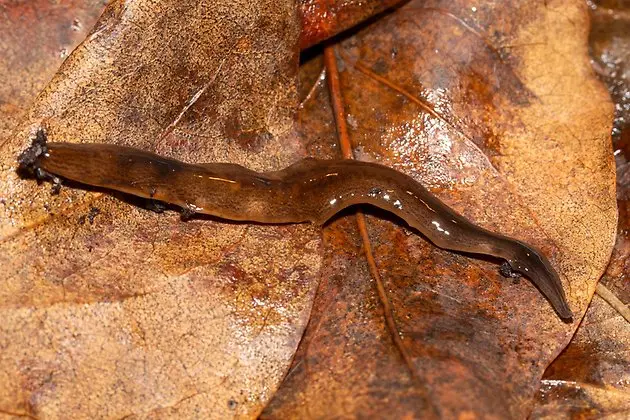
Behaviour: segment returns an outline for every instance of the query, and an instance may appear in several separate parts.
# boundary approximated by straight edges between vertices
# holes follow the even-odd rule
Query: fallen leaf
[[[300,0],[300,5],[302,28],[300,39],[300,46],[304,49],[312,46],[352,27],[384,11],[388,8],[400,3],[404,3],[404,0],[366,0],[358,2],[351,0]]]
[[[630,359],[630,335],[628,331],[628,322],[605,301],[600,296],[595,296],[585,317],[570,344],[546,371],[537,398],[537,402],[530,417],[534,419],[551,418],[626,418],[630,412],[630,371],[627,364]]]
[[[606,92],[591,70],[587,53],[588,17],[586,6],[577,2],[491,4],[413,1],[338,45],[343,96],[355,154],[359,159],[379,161],[411,175],[434,190],[444,201],[485,227],[525,240],[542,248],[559,269],[578,321],[584,313],[609,257],[615,234],[614,166],[610,152],[611,105]],[[577,325],[564,325],[534,287],[527,280],[514,285],[499,277],[496,263],[436,249],[424,239],[377,212],[368,218],[370,242],[389,297],[402,342],[412,360],[411,369],[403,363],[384,321],[383,314],[353,221],[338,220],[326,231],[324,272],[309,324],[287,379],[262,416],[266,418],[307,417],[466,417],[523,418],[531,411],[543,371],[567,343]],[[302,104],[301,120],[311,153],[332,157],[336,150],[329,140],[333,126],[321,124],[329,100],[324,92],[317,92]],[[314,61],[304,79],[315,81],[322,65]]]
[[[630,298],[630,176],[630,99],[627,68],[630,64],[629,31],[630,19],[628,6],[609,4],[605,1],[590,5],[593,24],[590,39],[590,47],[595,67],[608,87],[615,104],[616,113],[613,129],[613,143],[617,169],[617,199],[619,214],[617,238],[610,262],[598,288],[598,296],[594,297],[587,312],[570,344],[546,370],[531,418],[627,418],[630,412],[630,321],[628,305]]]
[[[614,154],[616,162],[617,188],[617,197],[619,220],[616,244],[606,273],[600,280],[626,304],[630,299],[630,283],[627,278],[630,274],[630,30],[630,5],[614,5],[609,8],[604,0],[600,6],[592,7],[593,27],[590,39],[590,46],[594,66],[605,83],[615,104],[615,118],[612,132]]]
[[[44,87],[70,52],[82,41],[92,28],[103,7],[103,0],[80,1],[68,1],[52,5],[49,1],[4,2],[0,6],[0,18],[4,23],[0,28],[0,54],[3,58],[0,62],[0,74],[4,75],[0,88],[0,112],[3,116],[0,120],[0,140],[5,142],[38,92]]]
[[[2,139],[0,196],[3,200],[0,253],[3,269],[0,296],[2,355],[0,359],[0,409],[7,414],[40,417],[121,417],[131,415],[192,417],[257,416],[286,373],[307,321],[321,263],[319,229],[308,225],[268,226],[227,223],[203,217],[183,224],[175,213],[155,214],[100,192],[66,188],[56,197],[44,186],[16,178],[15,158],[38,127],[46,127],[50,140],[112,143],[136,146],[192,162],[233,161],[258,170],[281,168],[305,154],[292,132],[297,96],[299,18],[293,1],[168,1],[158,3],[142,0],[110,2],[92,32],[64,63],[38,97],[13,135]],[[24,25],[32,25],[32,19],[12,21],[3,40],[19,39]],[[30,6],[17,3],[3,7],[14,16]],[[21,88],[20,72],[11,79],[14,87]],[[46,67],[56,63],[44,60]]]

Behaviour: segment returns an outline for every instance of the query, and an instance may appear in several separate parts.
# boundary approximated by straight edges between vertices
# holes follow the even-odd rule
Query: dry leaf
[[[318,229],[309,225],[267,226],[228,223],[202,218],[183,224],[175,213],[158,215],[99,192],[66,189],[58,196],[51,196],[47,188],[15,177],[15,157],[37,127],[46,126],[50,140],[112,143],[132,145],[190,161],[233,161],[261,170],[279,168],[304,155],[301,145],[291,133],[297,100],[296,84],[299,26],[293,1],[160,1],[112,1],[90,35],[71,55],[36,100],[15,134],[3,140],[0,195],[3,199],[0,262],[4,268],[0,290],[2,348],[0,406],[5,412],[41,417],[120,417],[132,414],[189,417],[257,416],[286,372],[307,321],[321,261]],[[19,20],[8,30],[19,37]]]
[[[90,31],[103,7],[103,0],[91,0],[78,2],[68,1],[53,5],[35,1],[4,3],[0,4],[0,18],[3,23],[0,27],[0,73],[3,77],[0,87],[0,141],[2,146],[20,120],[35,96],[45,85],[55,73],[59,66],[68,55],[85,37]]]
[[[630,99],[627,69],[630,64],[630,18],[628,6],[602,3],[592,7],[593,25],[590,42],[595,67],[607,84],[616,106],[616,115],[613,130],[613,139],[617,169],[617,199],[619,211],[619,220],[616,244],[608,267],[600,282],[606,289],[597,288],[608,301],[597,296],[592,300],[587,313],[570,344],[546,371],[537,404],[531,418],[627,418],[630,412],[630,320],[621,315],[628,312],[628,303],[630,299],[630,175]]]
[[[630,370],[627,365],[630,358],[630,335],[627,321],[599,296],[594,296],[588,311],[571,343],[559,357],[547,370],[537,397],[538,401],[531,415],[532,419],[585,418],[627,418],[630,411]]]

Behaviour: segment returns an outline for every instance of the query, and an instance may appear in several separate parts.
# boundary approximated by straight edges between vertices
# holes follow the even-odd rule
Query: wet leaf
[[[591,71],[586,52],[588,21],[586,6],[573,2],[490,4],[417,1],[411,3],[339,44],[337,51],[341,64],[341,81],[355,155],[364,160],[376,160],[415,176],[445,201],[482,225],[540,246],[559,268],[578,320],[585,311],[610,254],[615,233],[614,168],[610,151],[611,106],[606,93]],[[285,383],[263,415],[268,418],[337,416],[380,417],[469,416],[524,417],[529,412],[544,369],[565,346],[577,325],[563,325],[533,286],[526,280],[514,285],[498,276],[496,263],[442,251],[377,212],[368,219],[371,244],[394,309],[394,315],[402,340],[413,360],[414,380],[392,343],[352,220],[338,220],[324,235],[328,253],[311,320]],[[329,99],[320,91],[305,102],[301,117],[310,152],[330,156],[336,152],[329,140],[334,127],[319,124]],[[312,61],[313,75],[302,76],[313,81],[322,65]]]
[[[607,86],[615,105],[615,118],[613,128],[613,148],[616,162],[617,186],[617,199],[619,215],[617,238],[609,266],[606,273],[602,278],[602,283],[624,302],[630,301],[630,283],[627,278],[630,274],[630,4],[625,5],[603,0],[599,6],[591,8],[593,27],[590,39],[590,44],[594,67]]]
[[[351,0],[300,0],[302,28],[300,39],[301,48],[308,48],[343,31],[350,29],[357,24],[378,14],[390,7],[405,1],[401,0],[370,0],[358,2]]]

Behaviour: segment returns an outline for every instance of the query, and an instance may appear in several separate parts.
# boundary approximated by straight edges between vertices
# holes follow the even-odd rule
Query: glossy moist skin
[[[30,147],[19,158],[21,172],[33,173],[40,178],[49,178],[58,182],[58,177],[93,186],[102,187],[181,206],[186,213],[203,213],[231,220],[271,223],[289,223],[312,222],[320,225],[346,207],[358,204],[369,204],[390,212],[401,218],[411,227],[422,233],[438,247],[449,250],[488,255],[505,259],[512,269],[530,278],[549,301],[561,318],[569,321],[572,317],[559,276],[545,256],[533,247],[521,242],[476,226],[442,202],[411,177],[383,165],[351,160],[328,160],[304,159],[280,171],[259,173],[235,164],[222,163],[200,164],[189,164],[133,148],[104,144],[46,143],[45,134],[41,130]]]

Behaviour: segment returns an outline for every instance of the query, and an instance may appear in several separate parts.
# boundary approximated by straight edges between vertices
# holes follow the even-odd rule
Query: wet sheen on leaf
[[[490,4],[416,1],[406,5],[337,45],[344,99],[355,155],[361,159],[378,161],[408,173],[431,188],[442,199],[481,225],[539,246],[559,270],[575,313],[583,314],[610,254],[615,231],[614,168],[609,149],[612,110],[605,91],[592,74],[586,53],[587,9],[573,2]],[[457,416],[524,417],[530,411],[544,369],[565,346],[577,324],[564,324],[527,279],[515,284],[500,277],[497,262],[441,251],[387,216],[375,211],[368,221],[371,244],[392,305],[400,335],[425,386],[417,387],[391,341],[372,282],[352,220],[337,220],[324,235],[328,253],[311,320],[285,383],[264,413],[264,417],[356,415],[360,417]],[[312,153],[329,157],[339,153],[329,139],[335,128],[317,123],[326,117],[329,100],[322,91],[304,103],[301,115],[303,134]],[[322,66],[314,60],[303,67],[303,79],[312,84]]]

